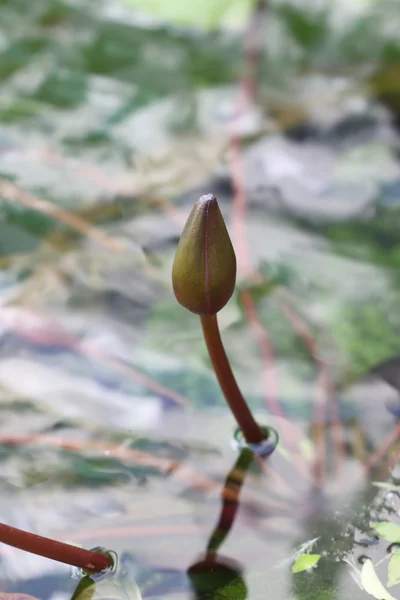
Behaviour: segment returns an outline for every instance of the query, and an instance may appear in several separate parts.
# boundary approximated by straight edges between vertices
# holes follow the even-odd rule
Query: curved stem
[[[211,361],[222,391],[229,406],[247,441],[251,443],[258,443],[265,439],[265,436],[261,429],[254,419],[242,395],[234,377],[221,340],[217,319],[216,315],[200,316],[204,336]]]
[[[0,523],[0,542],[31,553],[74,566],[79,567],[87,571],[97,572],[105,569],[111,566],[111,558],[105,554],[91,551],[35,534]]]

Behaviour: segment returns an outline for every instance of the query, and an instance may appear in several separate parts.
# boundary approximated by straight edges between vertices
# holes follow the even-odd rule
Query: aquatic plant
[[[234,291],[236,279],[236,256],[225,223],[214,195],[210,194],[201,197],[193,208],[186,223],[177,249],[172,272],[173,286],[176,297],[183,306],[200,316],[204,336],[212,364],[223,393],[247,443],[257,444],[264,441],[268,436],[268,431],[256,423],[236,382],[223,346],[218,325],[217,314],[227,303]],[[87,572],[101,571],[112,566],[112,557],[106,552],[91,551],[34,534],[0,523],[0,541],[17,548],[80,568]],[[246,451],[242,451],[240,457],[247,456]],[[220,535],[215,534],[220,544]],[[215,544],[214,536],[211,544]]]
[[[255,421],[233,375],[221,338],[216,314],[227,304],[234,291],[236,279],[236,256],[222,215],[216,198],[212,193],[201,197],[194,206],[184,227],[177,249],[173,265],[172,274],[173,289],[178,302],[188,310],[200,316],[204,337],[212,364],[219,383],[229,407],[242,431],[248,443],[261,443],[266,437],[266,432]]]

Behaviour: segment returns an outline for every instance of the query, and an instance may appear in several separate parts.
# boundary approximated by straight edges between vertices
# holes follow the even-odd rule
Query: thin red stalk
[[[77,541],[87,541],[96,540],[100,538],[121,537],[142,537],[164,535],[201,534],[201,529],[198,525],[187,524],[189,525],[182,525],[164,526],[160,525],[152,526],[131,526],[120,528],[109,528],[102,530],[97,529],[92,531],[84,531],[74,532],[71,537]],[[6,555],[15,550],[9,546],[4,546],[4,552],[0,545],[0,556]],[[64,545],[72,546],[69,543]],[[100,554],[98,556],[104,556]]]
[[[241,292],[241,301],[249,319],[254,336],[265,359],[267,364],[270,364],[274,362],[273,350],[265,330],[257,314],[252,296],[246,292]],[[265,372],[266,388],[270,391],[269,396],[269,409],[272,414],[283,418],[285,415],[278,401],[277,394],[277,387],[275,374],[273,369],[267,368]]]
[[[263,34],[267,16],[268,6],[268,0],[259,0],[251,16],[245,39],[246,72],[243,77],[242,85],[249,100],[254,100],[256,96],[258,87],[257,74],[259,67],[262,54],[262,48]]]
[[[316,395],[319,396],[324,393],[329,400],[334,394],[334,405],[333,426],[334,440],[337,452],[335,454],[337,468],[341,467],[345,454],[343,433],[340,419],[338,397],[334,391],[332,381],[331,383],[327,364],[319,358],[319,355],[316,341],[306,325],[295,311],[286,304],[281,304],[280,307],[285,317],[291,324],[298,334],[303,340],[320,372],[319,381],[323,387],[320,391],[316,390]],[[316,398],[315,413],[318,409],[318,398]]]
[[[262,441],[266,437],[254,419],[240,391],[233,374],[223,346],[219,331],[218,323],[216,315],[201,316],[201,321],[204,337],[213,367],[226,400],[231,410],[247,441],[251,443],[257,443]]]
[[[312,438],[314,443],[315,453],[313,468],[313,474],[316,486],[322,487],[325,478],[326,470],[326,412],[325,413],[326,405],[325,392],[323,383],[325,375],[323,370],[321,370],[316,383],[316,392],[313,412],[312,425]]]
[[[232,179],[234,191],[233,208],[233,223],[239,267],[248,276],[255,276],[252,268],[248,253],[248,248],[245,227],[246,218],[247,200],[244,182],[243,166],[241,159],[239,139],[234,134],[230,141],[230,155]],[[266,402],[269,413],[283,417],[284,413],[278,401],[277,379],[276,375],[274,351],[267,331],[257,314],[253,299],[249,293],[243,292],[241,296],[243,306],[257,343],[266,364],[265,374],[266,386]],[[293,450],[292,438],[284,430],[283,435],[286,445]]]
[[[240,141],[233,131],[230,140],[230,150],[229,155],[234,193],[233,206],[233,226],[239,266],[245,274],[252,275],[251,261],[249,257],[245,226],[247,202],[244,180],[243,167],[240,154],[241,150]],[[261,53],[261,43],[264,17],[266,13],[267,4],[266,0],[260,0],[251,16],[245,41],[246,61],[247,68],[244,73],[240,84],[242,92],[239,99],[235,117],[240,117],[248,102],[255,98],[257,87],[257,79],[256,75]],[[279,408],[277,414],[278,399],[277,382],[273,349],[267,332],[257,315],[252,298],[246,292],[242,297],[244,308],[260,349],[268,366],[266,373],[267,406],[274,415],[283,413]]]
[[[277,386],[275,368],[275,360],[272,346],[270,342],[268,334],[257,313],[252,296],[247,292],[242,292],[241,297],[242,303],[248,318],[252,331],[265,362],[266,366],[264,370],[265,382],[267,393],[266,395],[267,405],[270,414],[282,418],[282,436],[286,446],[291,452],[295,453],[296,451],[294,440],[290,434],[289,429],[285,426],[286,422],[285,414],[278,400]]]
[[[281,307],[282,312],[298,334],[304,341],[314,361],[319,367],[319,374],[317,378],[315,389],[315,398],[313,410],[312,427],[312,438],[314,443],[315,453],[315,459],[313,467],[313,474],[316,486],[321,487],[325,478],[326,466],[326,447],[325,443],[326,435],[326,429],[325,425],[326,417],[326,404],[327,392],[325,384],[326,378],[325,365],[319,361],[317,353],[316,343],[306,328],[304,324],[298,317],[289,307],[283,304]]]
[[[233,221],[237,242],[239,263],[246,274],[254,276],[250,264],[245,232],[245,221],[247,202],[244,184],[244,177],[240,153],[240,141],[234,133],[231,137],[230,150],[231,169],[234,192],[234,200]],[[247,101],[255,99],[257,89],[257,80],[256,75],[261,53],[261,33],[263,29],[263,23],[268,5],[267,0],[259,0],[250,22],[248,30],[246,54],[247,64],[247,71],[242,79],[241,85],[243,93],[241,94],[237,113],[239,117]],[[267,383],[268,397],[268,404],[276,413],[277,407],[277,394],[275,386],[271,386],[271,381],[275,382],[274,356],[267,331],[258,318],[251,296],[247,294],[248,297],[244,303],[244,307],[255,332],[259,332],[260,327],[256,327],[257,321],[261,327],[263,335],[261,340],[260,332],[255,336],[266,360],[271,366]],[[318,479],[321,478],[322,470],[321,466],[322,454],[318,452],[320,457],[317,466]],[[322,371],[321,384],[325,381],[326,375]],[[246,299],[246,294],[241,296]]]
[[[244,273],[248,275],[252,275],[252,270],[248,254],[248,249],[245,230],[246,203],[246,196],[243,181],[243,177],[240,153],[240,146],[237,137],[231,139],[231,149],[230,153],[232,178],[234,187],[233,216],[233,223],[234,227],[239,267],[241,267]],[[243,292],[241,296],[243,305],[245,311],[259,347],[266,362],[267,367],[266,372],[266,399],[268,410],[273,414],[283,414],[278,402],[277,381],[275,369],[275,361],[273,349],[267,332],[265,328],[262,324],[257,314],[252,297],[249,293]]]
[[[400,439],[400,424],[397,424],[394,428],[383,443],[378,450],[371,455],[364,464],[365,471],[368,472],[372,470],[379,462],[387,451]]]
[[[296,502],[299,496],[298,492],[293,485],[293,481],[288,481],[283,478],[278,469],[274,469],[271,461],[266,461],[261,457],[255,455],[255,460],[259,465],[260,469],[274,480],[274,489],[280,490],[280,491],[290,497],[290,501]]]
[[[18,203],[28,208],[49,216],[78,232],[82,235],[90,238],[96,243],[110,251],[119,252],[126,252],[126,245],[119,240],[112,239],[106,233],[94,226],[83,218],[60,207],[47,200],[38,197],[20,188],[9,181],[0,177],[0,193],[10,200]]]
[[[0,542],[28,552],[60,562],[94,572],[101,571],[111,566],[111,558],[106,555],[80,548],[58,541],[21,530],[5,524],[0,524]]]

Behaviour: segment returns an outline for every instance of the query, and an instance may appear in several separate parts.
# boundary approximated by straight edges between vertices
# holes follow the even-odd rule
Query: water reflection
[[[205,559],[194,564],[188,571],[188,573],[194,592],[193,600],[211,600],[235,598],[235,600],[245,600],[247,597],[247,588],[244,580],[241,566],[237,562],[227,558],[214,555],[208,555]]]
[[[68,524],[74,523],[75,534],[68,530],[68,537],[83,542],[89,547],[95,542],[117,550],[124,562],[125,574],[121,571],[119,584],[136,581],[144,598],[168,598],[179,593],[183,599],[220,597],[235,585],[235,597],[257,599],[266,579],[280,586],[278,597],[312,598],[313,589],[337,591],[349,570],[347,562],[365,554],[370,558],[379,557],[383,544],[378,544],[370,522],[382,519],[397,519],[398,501],[398,482],[392,469],[396,458],[396,441],[391,434],[384,453],[380,450],[367,462],[357,461],[350,443],[344,463],[337,471],[335,460],[327,469],[323,487],[317,488],[312,474],[313,459],[298,454],[296,463],[283,445],[266,461],[254,460],[250,451],[244,448],[226,476],[224,484],[218,483],[220,473],[226,470],[225,455],[187,447],[185,453],[171,443],[129,439],[121,446],[106,440],[84,443],[59,441],[46,447],[44,435],[30,440],[31,445],[17,444],[10,437],[4,447],[11,457],[17,447],[20,461],[24,454],[34,455],[34,464],[42,464],[45,456],[53,456],[65,475],[70,455],[84,463],[74,461],[70,470],[78,472],[83,463],[82,478],[71,493]],[[39,564],[36,578],[27,579],[28,556],[18,581],[11,582],[12,564],[4,561],[1,572],[7,591],[31,593],[43,600],[68,587],[67,574],[58,578],[44,576],[43,565]],[[138,485],[135,478],[102,479],[102,488],[93,489],[94,474],[108,472],[93,459],[107,448],[107,460],[119,460],[121,469],[158,465],[163,455],[161,472],[146,471],[147,486]],[[303,553],[318,553],[322,558],[310,573],[290,575],[293,550],[298,553],[300,547]],[[221,507],[215,524],[205,541],[197,519],[205,506],[208,518],[213,515],[213,504],[207,504],[215,492],[220,497]],[[40,483],[29,490],[33,515],[38,519],[41,514],[34,499],[40,494]],[[132,510],[116,514],[106,507],[117,499],[122,509],[130,503]],[[50,520],[50,508],[47,502],[42,513],[43,522],[37,526],[41,533]],[[351,442],[354,423],[346,424],[347,440]],[[331,426],[329,422],[324,429],[328,451]],[[62,513],[58,504],[53,516],[60,520]],[[205,552],[192,565],[195,556],[203,547]],[[92,509],[79,514],[78,505]],[[48,484],[42,497],[44,502],[50,488]],[[291,594],[281,587],[293,585]],[[285,565],[280,573],[278,563],[285,560]],[[83,495],[84,481],[90,489]],[[305,549],[306,540],[314,540]],[[348,471],[351,465],[358,471]],[[65,488],[61,498],[67,498]],[[370,484],[376,479],[380,485]],[[354,474],[360,475],[358,483]]]
[[[239,497],[246,475],[254,461],[254,455],[248,448],[244,448],[227,476],[222,492],[222,506],[218,521],[210,536],[205,553],[199,560],[188,569],[188,573],[194,592],[194,599],[206,599],[235,597],[239,600],[247,598],[247,590],[243,575],[243,568],[239,563],[229,558],[220,556],[217,554],[221,546],[234,524],[239,506]]]

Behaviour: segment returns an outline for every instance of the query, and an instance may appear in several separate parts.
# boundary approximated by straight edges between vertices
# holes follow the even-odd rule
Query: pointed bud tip
[[[215,314],[224,307],[233,293],[236,277],[236,259],[233,247],[215,196],[211,194],[205,194],[199,199],[193,208],[184,227],[178,246],[173,266],[172,277],[174,293],[179,303],[189,310],[200,315],[208,315]]]
[[[215,195],[210,193],[211,194],[206,194],[201,196],[197,202],[197,204],[204,204],[213,203],[217,203],[217,199]]]

